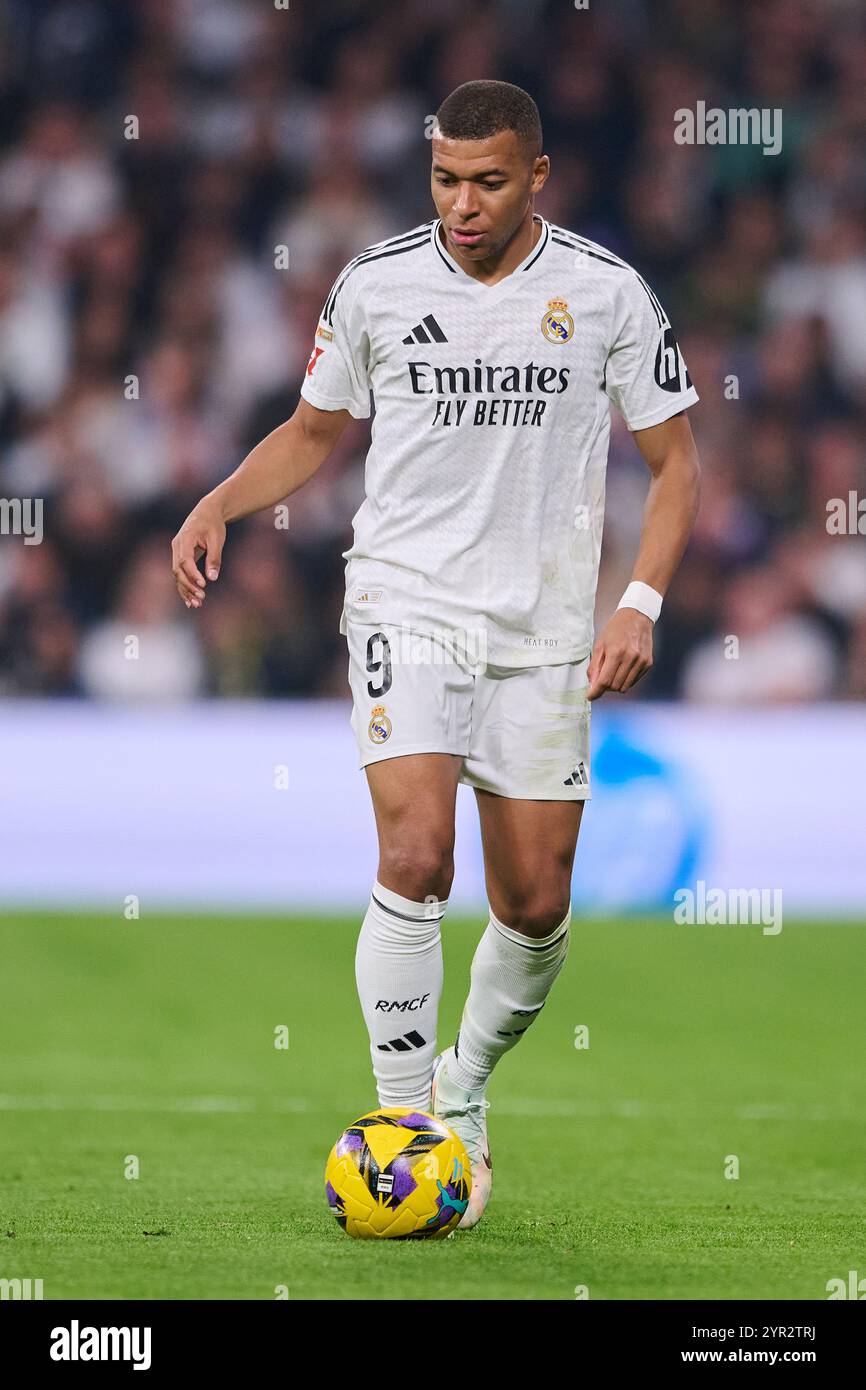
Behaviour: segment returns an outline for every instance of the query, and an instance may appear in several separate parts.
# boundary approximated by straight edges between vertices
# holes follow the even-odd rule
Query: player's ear
[[[547,181],[550,171],[550,162],[549,157],[545,155],[541,155],[536,158],[533,165],[532,190],[533,194],[538,193]]]

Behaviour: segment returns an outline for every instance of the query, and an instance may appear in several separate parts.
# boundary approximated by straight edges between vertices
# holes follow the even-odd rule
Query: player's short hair
[[[514,130],[528,158],[535,159],[542,153],[542,127],[538,107],[528,92],[516,85],[499,80],[477,80],[465,83],[454,90],[439,107],[436,119],[441,134],[447,138],[461,140],[484,140],[504,130]]]

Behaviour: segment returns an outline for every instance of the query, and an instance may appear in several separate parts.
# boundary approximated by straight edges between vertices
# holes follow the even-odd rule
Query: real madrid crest
[[[559,299],[552,299],[548,304],[548,308],[541,322],[542,333],[549,342],[560,344],[570,340],[574,332],[574,322],[572,316],[567,312],[568,306],[566,301]]]
[[[392,731],[391,721],[385,712],[385,706],[378,706],[373,708],[368,729],[368,736],[373,743],[380,744],[385,742],[389,737]]]

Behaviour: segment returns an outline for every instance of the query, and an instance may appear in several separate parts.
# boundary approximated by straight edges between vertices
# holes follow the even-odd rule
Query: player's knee
[[[501,919],[504,924],[534,939],[549,936],[567,915],[570,904],[568,892],[558,894],[537,892],[512,896],[505,905]]]
[[[443,899],[448,897],[453,879],[453,840],[429,836],[422,839],[406,838],[382,847],[380,855],[379,877],[381,882],[412,901],[421,902],[431,895]]]

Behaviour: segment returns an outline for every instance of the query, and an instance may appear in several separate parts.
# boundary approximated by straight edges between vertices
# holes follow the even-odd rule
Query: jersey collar
[[[495,296],[506,287],[512,288],[521,282],[522,275],[529,271],[539,261],[550,239],[550,227],[545,218],[536,213],[532,220],[541,224],[542,229],[540,237],[525,259],[506,276],[492,286],[485,285],[475,277],[470,276],[458,263],[442,243],[439,234],[442,219],[436,219],[432,225],[431,244],[438,257],[448,272],[458,277],[475,291],[487,296]]]

